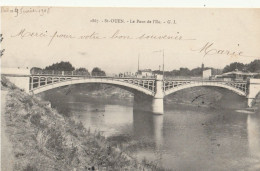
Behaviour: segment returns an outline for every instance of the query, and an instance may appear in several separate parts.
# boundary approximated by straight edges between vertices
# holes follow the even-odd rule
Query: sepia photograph
[[[151,171],[226,171],[237,170],[260,171],[260,15],[260,8],[179,8],[80,7],[35,6],[1,6],[0,56],[1,60],[1,171]]]

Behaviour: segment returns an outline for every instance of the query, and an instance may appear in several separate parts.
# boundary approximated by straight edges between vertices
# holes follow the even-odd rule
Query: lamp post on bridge
[[[156,90],[153,98],[152,107],[152,111],[153,113],[162,114],[164,113],[164,106],[163,102],[164,94],[164,87],[163,89],[164,81],[164,49],[157,51],[153,51],[156,52],[162,52],[163,61],[161,62],[163,62],[162,67],[163,71],[163,75],[158,75],[156,76],[156,80],[155,84]]]
[[[162,52],[163,62],[162,66],[163,74],[163,81],[164,79],[164,49],[157,51],[153,51],[156,52]]]

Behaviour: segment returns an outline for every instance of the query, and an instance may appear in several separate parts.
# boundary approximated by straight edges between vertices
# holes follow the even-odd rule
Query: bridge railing
[[[115,80],[123,82],[125,82],[139,86],[147,89],[153,91],[155,90],[155,79],[148,78],[144,78],[126,77],[118,77],[98,76],[81,76],[63,75],[51,75],[41,74],[37,74],[35,75],[31,75],[30,78],[30,90],[41,87],[60,82],[75,80],[79,79],[94,79]]]
[[[50,70],[31,70],[31,75],[51,75],[55,76],[53,75],[66,76],[89,76],[90,74],[88,72],[84,71],[75,71],[77,70],[71,71],[66,71]]]
[[[73,75],[69,74],[59,74],[61,73],[54,75],[56,74],[42,73],[34,73],[30,75],[33,77],[75,77],[92,78],[96,78],[103,79],[101,78],[108,79],[128,79],[143,80],[155,80],[155,78],[146,78],[130,77],[120,77],[104,76],[95,76],[80,74],[76,74],[74,73]]]
[[[65,71],[51,70],[47,70],[33,69],[30,71],[31,75],[36,76],[36,75],[41,76],[67,76],[78,77],[76,76],[84,77],[101,78],[110,78],[133,79],[155,79],[155,76],[139,77],[137,75],[129,76],[122,76],[124,77],[117,75],[119,76],[102,76],[92,75],[88,72],[84,71],[76,71],[78,70],[70,71]]]
[[[215,83],[219,82],[228,83],[228,82],[232,83],[236,82],[234,83],[245,83],[248,81],[236,81],[222,80],[215,80],[201,79],[166,79],[163,81],[167,81],[165,82],[170,81],[181,81],[179,82],[183,81],[187,81],[198,82],[214,82],[212,83],[217,82]]]
[[[172,89],[177,88],[181,86],[191,85],[195,84],[196,85],[217,85],[215,86],[222,85],[229,86],[242,91],[245,93],[247,93],[248,89],[248,86],[246,81],[233,81],[215,80],[202,80],[204,79],[198,80],[179,80],[175,79],[177,80],[165,80],[163,86],[164,91],[167,91]]]

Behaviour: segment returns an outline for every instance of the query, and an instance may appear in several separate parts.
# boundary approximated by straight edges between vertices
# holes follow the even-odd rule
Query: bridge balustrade
[[[123,82],[137,86],[148,90],[154,94],[156,90],[156,79],[150,78],[145,78],[123,77],[118,77],[96,76],[95,77],[89,76],[84,76],[86,75],[81,76],[71,75],[72,76],[66,75],[46,75],[42,74],[44,75],[32,75],[30,78],[30,90],[33,90],[48,85],[66,81],[75,80],[89,79],[90,80],[97,79],[97,83],[104,83],[108,80]],[[208,80],[187,80],[181,79],[183,80],[163,80],[163,92],[169,93],[174,89],[179,89],[183,86],[188,86],[192,87],[192,85],[197,86],[221,86],[222,85],[234,88],[236,91],[240,91],[241,93],[239,94],[247,94],[248,88],[247,83],[244,81],[230,81]],[[116,82],[112,84],[117,84]]]
[[[246,94],[247,92],[247,82],[245,81],[235,81],[237,82],[231,81],[225,81],[207,80],[164,80],[164,83],[163,88],[164,92],[168,91],[175,88],[187,85],[193,85],[191,84],[198,85],[202,85],[200,86],[207,85],[213,85],[211,86],[217,85],[215,86],[222,85],[226,85],[242,91]]]
[[[56,76],[54,75],[58,76],[56,75],[63,76],[89,76],[89,73],[85,71],[75,71],[77,70],[71,71],[66,71],[50,70],[31,70],[31,75],[51,75]]]
[[[116,77],[96,76],[95,77],[85,76],[81,76],[57,75],[54,76],[50,75],[45,75],[43,74],[39,75],[35,74],[37,75],[32,75],[30,78],[30,90],[34,90],[34,89],[53,84],[61,82],[73,80],[92,79],[106,80],[110,80],[124,82],[138,86],[146,89],[154,93],[155,91],[155,80],[153,79],[145,79],[129,77],[130,78],[122,77],[124,78]]]

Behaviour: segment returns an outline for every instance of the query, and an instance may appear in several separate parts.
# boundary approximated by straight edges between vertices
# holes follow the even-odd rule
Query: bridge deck
[[[48,86],[57,87],[52,85],[62,82],[62,86],[67,85],[63,82],[68,82],[68,86],[70,80],[71,84],[80,83],[85,83],[89,82],[94,83],[94,82],[99,83],[107,83],[122,86],[122,85],[131,88],[140,90],[146,92],[147,90],[154,95],[159,87],[156,87],[156,81],[163,82],[160,85],[165,95],[182,89],[187,88],[198,86],[216,86],[226,88],[231,90],[241,95],[246,95],[248,92],[248,85],[246,81],[230,81],[216,80],[194,79],[172,79],[166,78],[163,80],[159,80],[153,77],[149,78],[125,77],[96,76],[80,75],[69,75],[59,74],[55,75],[51,74],[25,74],[21,75],[17,74],[2,74],[11,77],[30,77],[29,87],[29,91],[31,91]],[[46,89],[48,88],[43,88]]]

